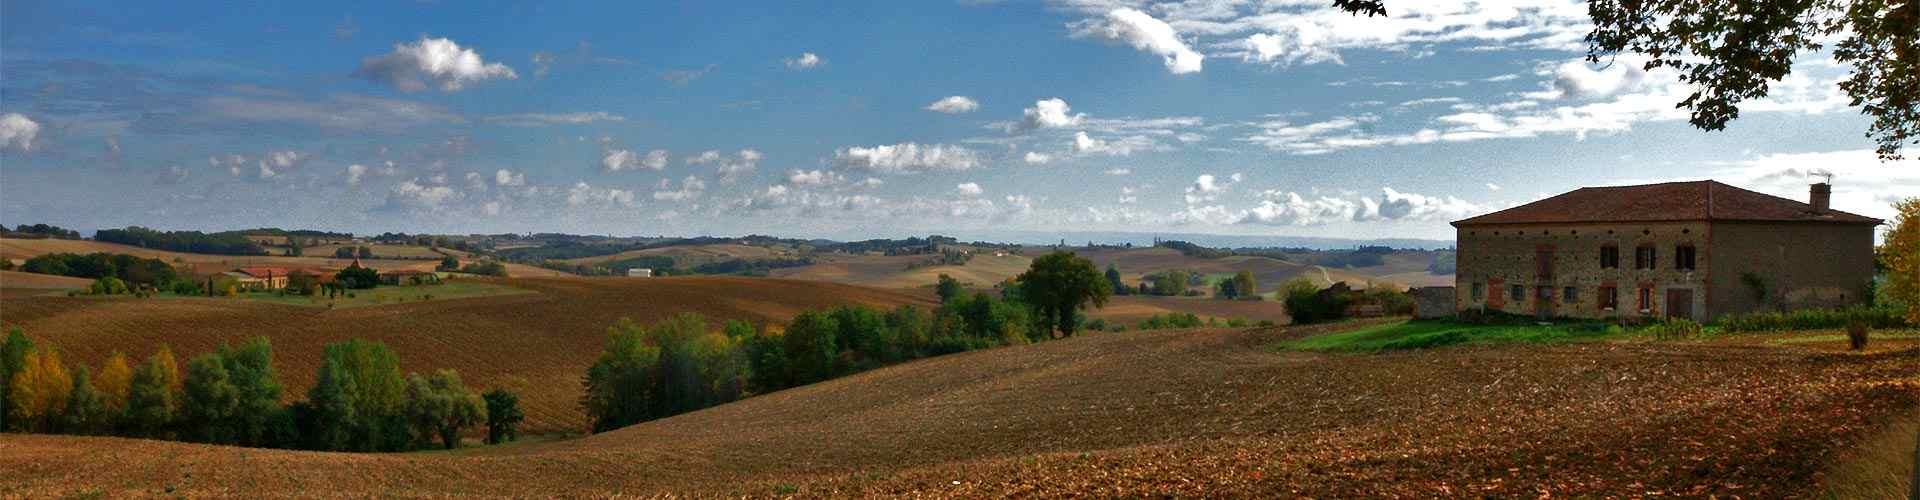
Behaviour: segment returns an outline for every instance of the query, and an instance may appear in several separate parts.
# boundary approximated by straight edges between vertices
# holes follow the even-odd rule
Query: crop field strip
[[[504,279],[497,282],[536,293],[333,309],[226,299],[110,299],[33,296],[0,298],[0,326],[20,326],[31,336],[57,346],[74,358],[95,367],[116,349],[138,361],[162,344],[171,344],[180,360],[216,349],[222,342],[235,343],[257,336],[267,336],[274,346],[277,372],[290,400],[302,399],[312,380],[324,344],[359,337],[385,342],[400,355],[403,370],[426,373],[439,368],[456,368],[473,387],[503,386],[520,391],[526,418],[523,433],[584,432],[587,421],[578,408],[579,378],[604,346],[606,328],[623,316],[646,323],[683,311],[696,311],[715,321],[739,319],[762,324],[783,322],[799,311],[848,304],[876,305],[931,304],[915,295],[836,284],[743,278],[577,279]]]
[[[1821,463],[1898,415],[1920,409],[1920,389],[1911,378],[1920,350],[1844,356],[1797,349],[1683,343],[1596,343],[1579,345],[1470,347],[1370,355],[1271,352],[1273,342],[1354,325],[1251,330],[1196,330],[1095,334],[1064,341],[957,354],[903,364],[577,439],[425,455],[377,456],[256,450],[114,439],[37,436],[0,436],[0,469],[21,471],[2,494],[47,495],[84,491],[151,493],[191,475],[183,494],[258,492],[427,495],[454,493],[763,495],[790,488],[805,496],[1207,495],[1351,497],[1406,496],[1631,496],[1654,495],[1771,497],[1808,495],[1818,486]],[[97,459],[104,448],[119,450],[111,462]]]

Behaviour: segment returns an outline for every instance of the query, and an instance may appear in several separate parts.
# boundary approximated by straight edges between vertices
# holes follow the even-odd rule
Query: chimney
[[[1831,190],[1830,184],[1824,183],[1815,183],[1810,185],[1810,193],[1809,202],[1815,214],[1823,214],[1829,211],[1830,206]]]

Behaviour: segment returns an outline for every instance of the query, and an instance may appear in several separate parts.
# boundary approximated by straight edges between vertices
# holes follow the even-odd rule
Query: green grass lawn
[[[352,297],[342,296],[330,299],[320,295],[307,296],[278,294],[273,292],[252,292],[239,294],[236,298],[240,299],[299,306],[346,308],[440,300],[536,293],[528,290],[477,281],[450,280],[438,285],[394,286],[383,286],[372,289],[351,290]]]
[[[1409,320],[1279,343],[1274,349],[1331,352],[1370,352],[1438,347],[1457,344],[1518,342],[1539,343],[1579,341],[1625,336],[1628,331],[1601,323],[1558,323],[1551,325],[1518,324],[1482,325],[1443,320]]]

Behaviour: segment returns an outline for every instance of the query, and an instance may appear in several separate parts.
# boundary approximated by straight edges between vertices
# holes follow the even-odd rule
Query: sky
[[[1887,219],[1894,198],[1920,194],[1920,162],[1882,163],[1874,157],[1865,119],[1835,85],[1846,73],[1824,53],[1804,55],[1767,99],[1748,103],[1724,132],[1699,132],[1674,105],[1692,91],[1668,70],[1644,71],[1632,55],[1585,63],[1586,6],[1576,1],[1388,2],[1389,18],[1352,17],[1319,0],[1047,0],[708,2],[118,2],[0,1],[0,224],[47,223],[84,230],[135,225],[167,229],[303,228],[370,233],[560,232],[620,235],[770,235],[848,239],[994,231],[1117,231],[1361,238],[1453,238],[1448,222],[1587,186],[1710,179],[1804,201],[1813,174],[1832,173],[1835,208]]]

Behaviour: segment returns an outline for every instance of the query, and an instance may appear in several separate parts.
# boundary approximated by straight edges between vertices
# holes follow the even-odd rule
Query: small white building
[[[654,272],[650,269],[636,268],[627,269],[627,277],[652,277]]]

